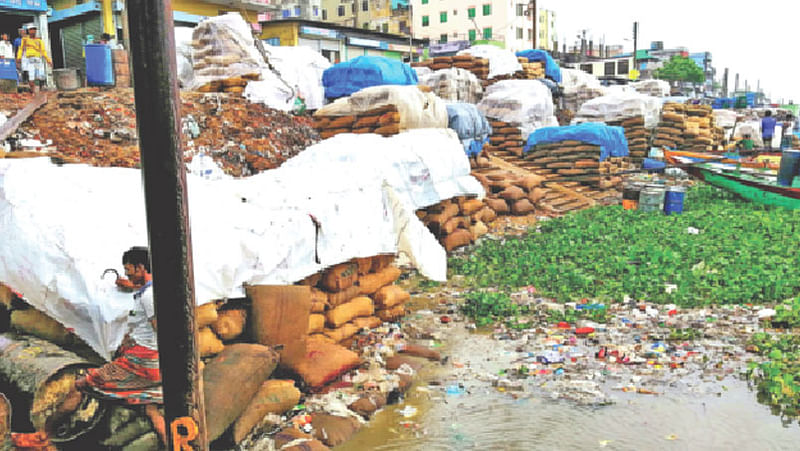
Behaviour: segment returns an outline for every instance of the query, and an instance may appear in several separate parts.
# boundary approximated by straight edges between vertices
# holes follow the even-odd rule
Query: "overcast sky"
[[[730,69],[729,90],[733,89],[735,73],[739,72],[741,90],[746,78],[754,90],[759,78],[764,91],[775,101],[793,99],[795,103],[800,103],[800,0],[783,0],[747,2],[742,0],[677,0],[656,2],[644,0],[539,0],[537,6],[556,11],[559,46],[564,38],[569,46],[574,44],[579,30],[587,29],[587,36],[592,35],[596,44],[604,36],[607,45],[623,44],[629,52],[633,47],[632,41],[622,41],[632,37],[633,21],[639,21],[639,48],[649,48],[650,41],[663,41],[666,48],[685,46],[692,52],[712,52],[713,63],[720,79],[726,66]]]

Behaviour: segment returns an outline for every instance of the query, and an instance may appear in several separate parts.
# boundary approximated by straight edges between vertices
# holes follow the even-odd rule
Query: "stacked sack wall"
[[[418,217],[438,239],[448,253],[456,249],[473,243],[488,232],[488,223],[495,219],[497,215],[483,201],[476,198],[459,197],[452,199],[448,199],[417,212]]]
[[[489,64],[489,60],[482,58],[474,57],[470,55],[458,55],[450,57],[435,57],[421,62],[413,63],[411,67],[426,67],[434,71],[445,69],[456,68],[467,70],[481,80],[482,88],[488,86]]]
[[[649,140],[651,132],[646,129],[644,116],[640,115],[635,115],[613,121],[605,122],[611,126],[619,126],[623,127],[628,144],[629,156],[634,163],[641,163],[647,157],[649,149]]]
[[[396,105],[385,105],[365,112],[357,115],[337,116],[314,115],[313,126],[319,133],[322,139],[326,139],[342,133],[354,133],[358,134],[373,133],[388,136],[397,135],[400,131],[400,114]]]

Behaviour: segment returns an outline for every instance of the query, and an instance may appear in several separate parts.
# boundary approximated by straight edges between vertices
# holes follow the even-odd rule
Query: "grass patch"
[[[685,214],[673,216],[624,210],[620,207],[597,207],[542,223],[539,232],[531,231],[522,237],[482,242],[470,255],[450,258],[452,273],[464,275],[471,288],[499,287],[502,291],[533,285],[541,295],[564,301],[576,301],[586,297],[610,302],[622,300],[626,296],[661,303],[674,303],[684,306],[712,304],[772,303],[796,296],[800,291],[800,279],[797,275],[800,259],[796,245],[800,240],[800,211],[762,206],[737,199],[726,192],[702,184],[688,191]],[[689,228],[700,230],[696,235],[688,232]],[[668,293],[667,285],[675,288]]]

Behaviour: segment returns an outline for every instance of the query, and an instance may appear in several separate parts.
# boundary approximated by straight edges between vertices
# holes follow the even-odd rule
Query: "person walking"
[[[772,112],[769,110],[767,110],[764,117],[761,122],[762,133],[762,137],[764,144],[764,148],[767,150],[772,150],[772,141],[774,134],[774,130],[777,123],[776,119],[772,116]]]
[[[18,36],[14,39],[13,44],[13,54],[16,55],[21,44],[21,41],[23,37],[25,37],[26,33],[25,29],[21,26],[18,30]]]
[[[32,92],[38,92],[38,88],[37,83],[43,85],[46,79],[45,62],[52,67],[52,62],[48,55],[43,41],[37,35],[37,29],[35,26],[28,29],[28,36],[23,38],[17,53],[17,61],[24,75],[26,74],[29,85]]]

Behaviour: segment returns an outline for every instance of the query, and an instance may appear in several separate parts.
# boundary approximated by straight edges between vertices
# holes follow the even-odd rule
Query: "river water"
[[[800,448],[800,426],[795,422],[786,425],[765,406],[757,402],[755,393],[736,374],[699,382],[691,390],[666,388],[658,395],[614,392],[614,404],[603,406],[581,406],[571,401],[557,400],[533,392],[500,392],[489,383],[465,379],[464,372],[453,368],[452,362],[469,362],[470,366],[492,371],[507,365],[497,341],[488,336],[467,332],[462,326],[451,327],[445,350],[450,359],[448,365],[430,364],[420,370],[419,381],[402,403],[385,408],[349,442],[336,449],[347,450],[454,450],[459,449],[503,450],[559,449],[664,450],[702,449],[707,450],[792,450]],[[448,392],[443,388],[461,382],[466,392]],[[438,385],[428,385],[432,380]]]

